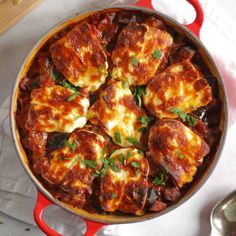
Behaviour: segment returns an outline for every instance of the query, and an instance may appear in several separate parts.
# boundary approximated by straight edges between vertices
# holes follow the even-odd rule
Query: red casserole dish
[[[38,189],[38,197],[35,208],[34,215],[36,222],[46,235],[54,236],[58,236],[60,235],[48,226],[44,221],[42,216],[45,208],[52,204],[58,205],[66,210],[84,218],[87,224],[87,231],[85,235],[94,235],[99,229],[105,225],[112,224],[128,223],[144,221],[160,216],[174,209],[179,206],[192,196],[205,182],[207,178],[213,170],[222,150],[225,138],[227,126],[227,119],[228,115],[227,110],[227,99],[223,81],[212,59],[206,49],[197,37],[199,37],[200,31],[204,18],[202,8],[197,0],[188,0],[189,3],[192,4],[196,11],[196,19],[192,24],[183,26],[174,20],[160,13],[154,11],[151,1],[141,0],[133,6],[115,6],[118,8],[129,10],[140,10],[146,13],[155,14],[169,26],[173,27],[174,29],[183,34],[198,48],[207,65],[217,80],[219,88],[219,94],[222,106],[220,125],[222,134],[216,151],[213,156],[211,161],[205,168],[201,175],[194,184],[177,203],[160,212],[152,213],[137,217],[104,215],[92,214],[82,210],[73,208],[66,205],[55,199],[39,181],[32,172],[23,149],[20,143],[20,140],[15,119],[15,115],[17,104],[17,100],[19,92],[19,82],[26,70],[26,66],[34,56],[42,44],[54,34],[72,22],[78,22],[89,14],[94,14],[102,9],[87,12],[71,17],[55,27],[44,37],[36,45],[29,54],[24,62],[18,75],[12,95],[11,112],[11,124],[13,137],[15,145],[21,161],[26,171]],[[109,9],[111,8],[104,8],[101,10]]]

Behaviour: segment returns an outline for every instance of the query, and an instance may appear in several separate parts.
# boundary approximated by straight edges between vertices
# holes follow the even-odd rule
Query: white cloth
[[[218,164],[210,178],[197,194],[196,194],[183,205],[170,213],[159,218],[141,223],[106,227],[102,234],[124,236],[129,235],[142,236],[147,235],[154,236],[159,235],[164,236],[175,235],[188,236],[195,235],[197,236],[209,234],[210,229],[209,220],[209,213],[213,205],[221,197],[235,188],[236,170],[236,150],[235,146],[236,132],[236,64],[234,57],[236,54],[236,26],[234,28],[236,7],[235,0],[222,1],[218,0],[211,1],[201,0],[204,10],[205,19],[201,34],[201,39],[213,56],[220,70],[225,82],[229,99],[229,103],[230,125],[225,147]],[[20,220],[35,225],[32,214],[35,202],[36,190],[34,186],[22,167],[17,157],[13,144],[11,140],[9,122],[7,116],[9,108],[9,99],[7,99],[0,110],[0,122],[1,126],[0,135],[0,210],[7,214]],[[50,225],[66,235],[81,235],[85,227],[80,218],[56,207],[47,210],[45,216]],[[155,7],[162,12],[175,18],[182,22],[186,22],[190,23],[194,16],[194,10],[183,0],[153,0]],[[67,0],[58,0],[57,12],[61,12],[62,16],[64,11],[69,15],[74,13],[79,5],[83,10],[92,2],[91,8],[97,4],[106,4],[113,1],[106,0],[100,1],[91,0],[83,1],[71,0],[69,5]],[[4,34],[0,39],[0,79],[7,78],[9,72],[13,76],[15,75],[11,73],[12,63],[8,60],[6,64],[2,55],[7,57],[5,50],[2,46],[7,45],[10,49],[9,42],[14,38],[5,38]],[[42,32],[46,30],[42,26],[46,20],[54,22],[46,16],[51,16],[51,9],[49,14],[45,9],[44,13],[46,17],[40,18],[41,24],[33,17],[34,23],[38,26],[38,30]],[[55,8],[55,1],[48,0],[46,4]],[[9,35],[16,37],[17,25]],[[28,32],[28,28],[21,26],[23,33]],[[0,92],[4,92],[4,87],[1,82]],[[20,39],[24,38],[26,34],[18,35]],[[135,2],[131,0],[126,0],[129,2]],[[26,25],[31,23],[24,22]],[[22,59],[18,54],[17,57]],[[58,20],[61,18],[57,16]]]

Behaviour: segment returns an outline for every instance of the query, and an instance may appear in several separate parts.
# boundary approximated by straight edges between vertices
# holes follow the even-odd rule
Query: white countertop
[[[228,58],[233,58],[232,55],[236,55],[236,29],[232,22],[236,22],[235,11],[236,13],[236,4],[234,0],[223,1],[219,0],[214,0],[214,4],[214,8],[210,5],[213,1],[207,0],[201,0],[204,7],[206,17],[204,25],[202,29],[201,39],[213,55],[222,74],[225,80],[229,95],[230,115],[230,125],[225,147],[219,162],[211,176],[202,188],[189,200],[183,205],[171,212],[157,219],[141,223],[119,226],[120,235],[150,236],[154,236],[158,235],[163,236],[177,235],[184,236],[200,236],[209,235],[210,229],[209,218],[212,207],[220,198],[236,188],[236,147],[235,143],[236,137],[236,62]],[[85,9],[92,8],[97,4],[107,4],[108,0],[102,0],[98,1],[94,0],[56,0],[45,0],[42,4],[9,30],[0,36],[0,105],[9,96],[18,70],[26,54],[38,39],[50,28],[58,22],[70,15]],[[38,229],[26,224],[13,219],[0,212],[0,221],[4,223],[0,225],[0,236],[44,235]],[[166,7],[174,0],[158,0],[157,7],[159,3],[160,10],[174,16],[184,11],[177,11],[174,7],[170,8]],[[184,0],[176,0],[176,2],[183,2]],[[24,231],[29,227],[31,231]]]

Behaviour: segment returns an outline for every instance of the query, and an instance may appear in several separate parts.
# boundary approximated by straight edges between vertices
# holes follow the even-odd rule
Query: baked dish
[[[27,155],[31,170],[53,197],[73,207],[100,214],[128,214],[140,216],[149,212],[159,212],[179,201],[202,174],[214,155],[221,136],[220,125],[221,104],[217,83],[197,49],[187,38],[168,26],[156,16],[137,11],[131,11],[120,9],[110,9],[89,15],[79,21],[67,25],[43,43],[37,50],[24,76],[20,81],[17,108],[15,115],[22,145]]]

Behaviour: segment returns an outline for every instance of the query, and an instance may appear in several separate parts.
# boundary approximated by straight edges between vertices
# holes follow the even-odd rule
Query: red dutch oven
[[[204,18],[203,11],[200,4],[197,0],[187,0],[194,8],[196,12],[196,17],[193,23],[186,25],[181,25],[176,21],[167,16],[155,11],[150,0],[141,0],[132,6],[127,6],[123,5],[114,7],[129,10],[140,10],[144,12],[157,15],[163,22],[176,30],[180,33],[184,35],[195,45],[214,76],[217,80],[220,98],[222,105],[221,120],[220,127],[222,134],[217,150],[213,156],[211,162],[207,166],[199,178],[181,199],[180,201],[161,212],[149,213],[142,216],[129,216],[107,215],[101,215],[87,212],[81,209],[76,209],[54,198],[45,188],[34,175],[30,169],[27,157],[24,150],[21,145],[20,138],[17,128],[14,115],[17,108],[17,101],[19,90],[19,82],[35,54],[43,43],[49,38],[68,24],[68,23],[77,22],[89,15],[101,10],[105,10],[113,7],[98,9],[78,14],[64,21],[55,27],[44,36],[35,46],[27,56],[20,70],[12,93],[11,112],[11,126],[14,143],[19,157],[24,168],[38,189],[38,196],[34,212],[35,221],[44,233],[49,236],[61,236],[61,234],[57,233],[46,224],[43,218],[43,212],[46,207],[52,204],[56,204],[64,209],[85,219],[87,226],[87,230],[84,236],[93,236],[101,228],[106,225],[112,224],[133,223],[147,220],[158,217],[174,209],[183,203],[193,195],[203,184],[209,176],[214,168],[222,150],[226,134],[227,126],[227,119],[228,115],[227,110],[227,101],[225,89],[222,79],[215,65],[213,60],[204,46],[198,38]]]

